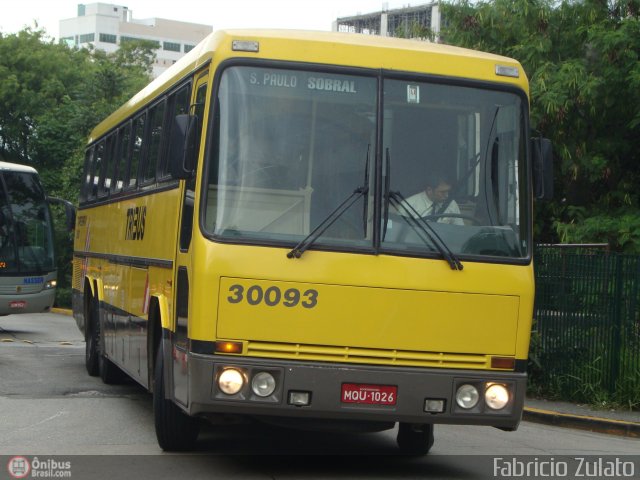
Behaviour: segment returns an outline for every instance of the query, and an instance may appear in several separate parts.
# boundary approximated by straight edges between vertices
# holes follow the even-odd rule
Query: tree
[[[4,36],[0,34],[0,104],[0,159],[31,165],[39,169],[46,189],[57,195],[72,199],[77,198],[83,147],[91,128],[122,104],[150,80],[149,73],[155,60],[154,43],[147,41],[129,41],[113,54],[85,49],[68,48],[65,44],[57,44],[47,38],[43,31],[28,28],[15,34]]]
[[[38,134],[38,118],[54,109],[68,97],[68,86],[77,84],[81,79],[81,66],[83,61],[67,48],[47,40],[42,31],[26,29],[17,34],[5,36],[0,35],[0,107],[0,158],[23,163],[33,163],[32,141]]]
[[[0,37],[0,160],[32,165],[39,170],[46,192],[73,201],[78,197],[86,140],[93,127],[149,82],[149,74],[155,59],[154,42],[138,41],[127,43],[114,53],[73,48],[58,44],[47,38],[43,31],[28,28],[17,33]],[[72,245],[64,227],[63,212],[54,209],[59,267],[58,292],[63,296],[69,285]]]
[[[640,252],[640,108],[640,24],[638,0],[604,2],[600,0],[554,2],[550,0],[494,0],[475,3],[463,0],[441,6],[445,20],[441,39],[446,43],[507,55],[519,60],[530,77],[532,129],[553,139],[555,155],[555,200],[536,207],[536,239],[545,242],[584,242],[605,241],[621,251]]]

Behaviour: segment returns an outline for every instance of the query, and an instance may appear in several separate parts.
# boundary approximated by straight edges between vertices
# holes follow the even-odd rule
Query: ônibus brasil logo
[[[21,456],[11,457],[7,465],[8,473],[14,478],[18,478],[19,479],[27,477],[31,470],[31,466],[29,460],[26,458]]]

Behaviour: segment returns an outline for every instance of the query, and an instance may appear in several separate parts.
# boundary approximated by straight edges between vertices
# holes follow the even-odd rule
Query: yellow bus
[[[505,430],[517,429],[523,407],[534,290],[531,217],[534,193],[544,197],[551,149],[547,140],[529,138],[528,81],[519,63],[508,58],[425,42],[340,33],[230,30],[214,33],[95,128],[88,141],[75,235],[73,290],[73,313],[86,338],[87,372],[112,383],[125,373],[152,392],[157,439],[164,450],[189,450],[195,445],[202,418],[252,417],[297,427],[315,426],[377,431],[398,427],[398,447],[410,454],[425,454],[433,444],[433,424],[491,425]]]

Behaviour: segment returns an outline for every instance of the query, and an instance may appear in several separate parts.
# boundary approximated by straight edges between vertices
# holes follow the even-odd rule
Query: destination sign
[[[318,76],[320,75],[308,76],[310,74],[274,71],[252,71],[249,75],[249,84],[257,86],[262,86],[280,88],[288,88],[292,89],[303,88],[310,90],[340,93],[346,93],[353,94],[358,93],[356,80],[343,77],[331,76]]]

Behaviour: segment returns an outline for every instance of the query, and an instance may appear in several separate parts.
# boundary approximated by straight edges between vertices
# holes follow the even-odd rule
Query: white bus
[[[57,277],[51,216],[46,195],[36,170],[32,167],[0,161],[0,315],[47,312],[53,307]]]

